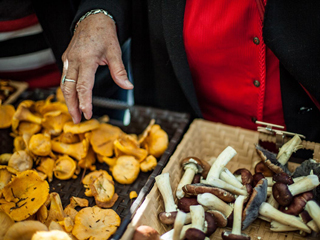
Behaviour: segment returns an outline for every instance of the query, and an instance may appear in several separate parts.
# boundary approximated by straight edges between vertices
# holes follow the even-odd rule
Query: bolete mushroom
[[[311,233],[311,231],[309,227],[296,217],[295,216],[283,213],[280,211],[276,209],[269,204],[265,202],[261,204],[259,208],[259,214],[267,218],[271,219],[271,221],[274,220],[285,225],[292,226],[290,227],[295,227],[305,232],[310,233]]]
[[[81,209],[75,217],[75,224],[73,228],[72,233],[78,240],[83,240],[91,238],[93,239],[106,240],[115,233],[117,229],[120,224],[121,220],[118,214],[114,210],[110,209],[102,209],[97,206],[88,207]]]
[[[186,185],[182,188],[185,193],[185,195],[186,197],[197,196],[198,194],[209,193],[213,194],[225,202],[230,203],[235,201],[235,195],[223,189],[206,184],[202,183],[198,183],[194,184],[188,184]]]
[[[178,199],[183,198],[184,196],[184,192],[182,189],[184,186],[191,183],[196,173],[202,173],[207,174],[210,168],[210,164],[205,161],[200,159],[196,157],[188,157],[183,159],[182,159],[180,163],[182,168],[184,169],[184,173],[177,187],[176,191],[176,195]]]
[[[312,190],[320,184],[318,176],[314,175],[309,175],[309,176],[297,182],[290,185],[285,184],[280,182],[275,183],[272,188],[273,195],[277,202],[282,206],[287,206],[292,202],[293,196],[298,195],[298,194]]]
[[[243,240],[250,240],[251,238],[247,234],[241,233],[242,219],[242,211],[244,202],[246,198],[246,196],[239,195],[237,198],[234,205],[233,222],[232,231],[224,231],[221,235],[224,240],[232,240],[236,239]]]
[[[200,205],[193,205],[195,206],[190,206],[191,219],[191,227],[186,231],[185,235],[185,239],[192,240],[204,240],[206,236],[204,232],[205,217],[205,213],[204,208]]]
[[[221,199],[210,193],[203,193],[205,194],[200,194],[197,196],[197,200],[202,206],[206,207],[210,210],[216,210],[220,212],[226,216],[226,218],[231,219],[233,210],[233,207],[221,200]]]
[[[320,227],[320,208],[318,204],[313,200],[311,200],[307,202],[305,206],[305,210],[308,212],[311,217],[316,223],[319,229]]]
[[[160,213],[159,214],[158,216],[160,221],[165,224],[167,219],[172,218],[172,213],[176,213],[177,211],[177,207],[174,201],[172,190],[170,182],[170,178],[169,173],[163,173],[155,177],[156,184],[162,196],[164,203],[165,211]]]
[[[294,152],[295,152],[299,149],[303,148],[303,146],[301,144],[300,146],[301,140],[299,136],[300,135],[295,134],[293,137],[280,148],[278,154],[277,153],[277,158],[278,162],[282,165],[284,165],[286,164],[293,153]]]
[[[190,207],[193,205],[199,205],[199,203],[197,201],[197,197],[184,197],[180,199],[178,199],[178,209],[183,211],[187,213],[190,212]]]
[[[180,240],[180,235],[182,228],[184,225],[186,217],[186,213],[185,213],[182,211],[178,210],[178,212],[174,223],[173,234],[172,240]]]
[[[313,195],[312,191],[307,191],[309,192],[305,192],[294,197],[291,203],[286,207],[282,207],[281,211],[288,214],[295,215],[299,215],[303,210],[305,206],[308,201],[313,199]]]

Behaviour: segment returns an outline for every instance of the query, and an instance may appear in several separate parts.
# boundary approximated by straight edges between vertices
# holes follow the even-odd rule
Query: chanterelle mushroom
[[[30,240],[34,234],[38,231],[48,231],[48,228],[42,223],[38,221],[31,220],[27,220],[25,221],[17,222],[10,227],[5,235],[3,239],[6,240]]]
[[[96,206],[92,207],[82,208],[75,217],[75,224],[72,233],[78,240],[92,239],[107,240],[110,236],[114,234],[121,221],[119,216],[114,210],[110,209],[102,209]]]
[[[182,166],[184,170],[184,173],[177,187],[176,194],[177,198],[179,199],[183,197],[184,197],[184,192],[182,189],[184,186],[191,183],[196,173],[207,173],[210,169],[210,164],[205,161],[195,157],[186,157],[188,158],[184,158],[181,162],[181,166]]]
[[[0,232],[0,239],[3,239],[9,227],[13,225],[14,224],[14,220],[12,220],[10,216],[4,212],[2,211],[0,211],[0,227],[1,225]]]
[[[3,195],[5,199],[8,203],[1,205],[2,209],[8,214],[9,214],[12,219],[16,221],[20,221],[26,219],[30,216],[37,212],[47,199],[49,192],[49,187],[48,182],[41,179],[35,171],[31,170],[28,170],[21,173],[18,173],[17,176],[13,177],[12,181],[6,185],[3,189]]]

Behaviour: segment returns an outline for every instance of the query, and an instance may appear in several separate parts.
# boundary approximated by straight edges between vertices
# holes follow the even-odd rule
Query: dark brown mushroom
[[[310,175],[305,178],[297,182],[290,185],[285,184],[280,182],[275,183],[272,188],[273,196],[278,203],[282,206],[288,206],[292,201],[294,196],[298,195],[298,194],[312,190],[319,185],[319,178],[315,175]]]
[[[195,205],[199,205],[198,201],[197,203],[197,198],[195,197],[184,197],[180,199],[178,199],[178,209],[183,211],[187,213],[190,212],[190,206]]]
[[[299,215],[303,210],[306,204],[306,202],[313,199],[313,195],[312,191],[309,191],[298,195],[294,197],[292,202],[291,202],[289,206],[285,207],[282,207],[281,205],[280,211],[281,211],[288,214],[295,215]]]
[[[199,183],[195,184],[188,184],[186,185],[182,188],[185,193],[185,196],[188,197],[193,196],[197,196],[198,194],[209,193],[210,193],[216,196],[225,202],[230,203],[235,201],[235,195],[225,190],[220,188],[214,187],[210,185],[202,183]]]
[[[191,227],[186,231],[185,235],[185,239],[191,240],[204,240],[206,236],[205,231],[204,233],[205,217],[205,212],[203,206],[199,205],[195,205],[197,206],[192,206],[190,207],[191,219]]]
[[[240,168],[233,173],[238,180],[245,186],[249,195],[252,193],[253,183],[253,176],[251,172],[248,169],[244,168]]]
[[[320,228],[318,227],[316,223],[309,214],[306,210],[304,210],[299,214],[299,218],[313,231],[317,233],[319,233],[320,232]]]
[[[201,177],[202,177],[201,174],[196,174],[193,179],[192,184],[200,183]]]
[[[244,201],[245,201],[246,197],[241,195],[242,196],[238,196],[235,202],[234,211],[233,222],[232,231],[226,231],[222,232],[221,237],[222,235],[222,239],[230,240],[234,240],[238,239],[243,240],[247,240],[251,239],[250,236],[247,235],[243,233],[241,233],[242,213]]]
[[[256,185],[261,179],[265,178],[264,174],[260,172],[258,172],[254,174],[253,177],[253,186],[257,186]]]
[[[190,228],[186,231],[185,236],[185,240],[204,240],[206,237],[205,233],[199,230],[199,229],[194,228]]]
[[[272,177],[274,173],[265,165],[263,161],[258,162],[255,166],[255,170],[254,168],[255,173],[261,173],[266,177]]]
[[[217,227],[218,227],[222,228],[227,226],[228,222],[228,220],[224,214],[217,210],[207,210],[207,212],[205,212],[211,214],[213,218],[214,218],[217,225]]]
[[[182,187],[188,184],[192,183],[195,174],[201,173],[202,177],[207,175],[209,170],[210,170],[211,165],[207,162],[198,158],[194,157],[186,157],[188,158],[184,158],[181,162],[181,165],[184,170],[184,173],[177,187],[176,194],[177,198],[179,199],[183,197],[184,197],[184,193],[182,189]]]
[[[282,173],[278,173],[273,176],[273,181],[275,182],[279,182],[284,183],[288,185],[290,185],[294,183],[294,182],[291,176],[290,176],[284,172],[280,172]]]
[[[204,232],[206,236],[211,236],[216,230],[218,228],[217,223],[215,219],[211,213],[207,212],[205,212],[205,219],[206,223],[205,225]]]

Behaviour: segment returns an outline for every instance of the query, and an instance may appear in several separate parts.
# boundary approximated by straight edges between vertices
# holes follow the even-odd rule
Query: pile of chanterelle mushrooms
[[[66,104],[59,88],[58,87],[55,102],[53,94],[43,101],[23,100],[16,108],[12,105],[2,105],[0,99],[0,129],[11,128],[14,148],[12,152],[0,154],[0,240],[7,240],[76,239],[80,240],[93,239],[105,240],[112,236],[120,225],[121,219],[113,209],[109,209],[114,205],[118,198],[115,187],[115,181],[121,184],[131,184],[138,178],[140,171],[145,172],[153,170],[157,165],[157,160],[167,148],[169,141],[167,133],[152,118],[149,124],[141,134],[129,134],[124,132],[118,127],[108,123],[104,120],[90,119],[74,125]],[[94,197],[96,206],[89,206],[88,200],[73,196],[70,200],[70,204],[63,208],[59,192],[50,192],[49,185],[55,178],[61,180],[60,185],[64,184],[63,180],[74,179],[80,176],[80,169],[84,169],[81,182],[84,186],[86,197]],[[104,169],[97,169],[96,161],[107,164],[110,174]],[[134,191],[129,197],[133,198],[138,196]],[[71,186],[80,189],[82,186]]]
[[[229,146],[218,156],[211,166],[205,161],[192,156],[181,160],[181,166],[185,171],[176,189],[177,205],[176,205],[171,186],[169,173],[164,173],[156,177],[156,184],[163,198],[165,210],[158,215],[159,221],[165,224],[174,226],[171,230],[160,236],[156,230],[146,226],[141,226],[136,229],[133,239],[165,239],[190,239],[194,240],[207,239],[219,228],[230,227],[231,231],[223,230],[222,239],[250,239],[250,237],[242,232],[254,221],[258,218],[270,222],[270,230],[277,232],[297,231],[304,236],[318,233],[320,228],[320,208],[316,200],[320,186],[319,182],[320,164],[313,160],[307,160],[292,173],[287,167],[287,163],[293,152],[300,148],[301,139],[296,135],[282,147],[277,155],[256,144],[256,149],[261,159],[253,174],[248,170],[243,168],[231,173],[226,166],[231,159],[236,155],[236,151]]]

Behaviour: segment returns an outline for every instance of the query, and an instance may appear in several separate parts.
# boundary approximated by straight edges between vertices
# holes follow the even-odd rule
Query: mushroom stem
[[[214,178],[209,181],[208,179],[206,180],[201,180],[201,183],[208,184],[212,186],[224,189],[234,194],[239,195],[248,195],[247,190],[245,189],[241,189],[234,186],[223,181],[219,179],[214,179]]]
[[[308,212],[311,217],[316,223],[319,228],[320,228],[320,208],[318,204],[313,200],[311,200],[307,202],[305,206],[305,210]]]
[[[184,226],[186,216],[186,212],[185,214],[184,212],[179,210],[176,218],[174,224],[173,238],[171,239],[176,240],[180,240],[180,234],[183,226]]]
[[[268,187],[272,187],[274,183],[273,178],[271,177],[264,177],[266,178],[268,183]]]
[[[311,230],[302,222],[295,217],[295,216],[283,213],[280,211],[276,209],[269,204],[265,202],[261,204],[259,208],[259,214],[272,220],[274,220],[280,223],[293,227],[295,227],[305,232],[310,233],[311,233]]]
[[[232,234],[239,235],[241,235],[242,221],[242,213],[244,201],[246,198],[246,196],[240,195],[236,200],[234,206],[233,222],[232,230]]]
[[[312,190],[319,185],[319,179],[317,175],[308,175],[303,179],[290,185],[288,185],[288,188],[292,195],[293,196],[295,196],[301,193],[306,192]]]
[[[233,210],[233,207],[232,207],[214,195],[210,193],[205,193],[203,194],[199,194],[197,197],[197,199],[198,203],[205,207],[206,207],[211,210],[217,210],[224,214],[227,218],[230,216]]]
[[[273,195],[272,192],[272,187],[267,187],[267,195],[268,197],[272,195]]]
[[[308,222],[307,225],[308,227],[314,231],[314,232],[319,233],[320,229],[316,223],[315,220],[312,220]]]
[[[303,146],[299,146],[299,145],[301,142],[300,136],[296,135],[281,147],[279,152],[277,156],[277,159],[280,164],[284,165],[286,164],[293,153],[294,152],[302,147]]]
[[[300,230],[298,228],[286,225],[283,224],[276,221],[271,221],[270,226],[271,224],[270,230],[274,232],[283,232],[296,231]]]
[[[192,228],[195,228],[203,232],[204,228],[205,217],[205,213],[204,208],[200,205],[193,205],[191,206],[190,207],[191,219]]]
[[[193,163],[188,163],[184,168],[185,171],[177,187],[176,194],[177,198],[179,199],[183,198],[185,194],[183,190],[182,191],[183,186],[184,186],[191,183],[195,175],[198,171],[198,170],[197,166]]]
[[[206,179],[209,181],[211,181],[211,179],[218,179],[221,171],[227,164],[236,154],[237,152],[231,147],[229,146],[223,150],[212,165],[210,169]]]
[[[242,188],[244,187],[242,183],[241,182],[242,180],[238,181],[240,180],[234,176],[235,175],[231,173],[228,168],[224,167],[220,173],[220,179],[224,181],[229,184],[241,189]],[[240,177],[241,179],[241,176]]]
[[[279,205],[279,204],[275,199],[273,195],[274,194],[271,194],[268,199],[267,202],[268,203],[273,207],[277,209],[278,209]]]
[[[165,207],[165,212],[172,212],[177,211],[177,207],[174,201],[173,195],[170,183],[170,180],[169,173],[165,173],[161,174],[156,177],[155,178],[157,185],[158,188],[163,198],[164,203]]]

